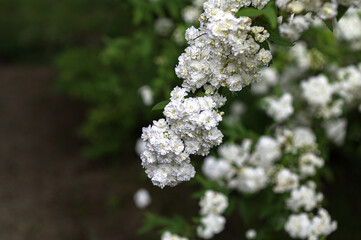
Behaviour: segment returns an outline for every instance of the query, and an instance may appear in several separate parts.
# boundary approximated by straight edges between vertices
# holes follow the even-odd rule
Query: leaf
[[[263,10],[259,10],[254,8],[241,8],[236,14],[237,17],[245,16],[253,18],[252,17],[260,16],[263,15]]]
[[[162,217],[148,212],[146,213],[145,214],[145,221],[143,225],[137,232],[138,235],[141,235],[148,232],[154,228],[156,227],[163,226],[167,226],[171,221],[167,218]]]
[[[294,46],[294,43],[289,40],[284,38],[280,36],[279,32],[274,30],[269,30],[270,34],[270,38],[269,36],[268,40],[278,45],[291,47]]]
[[[338,10],[338,14],[336,18],[338,22],[342,17],[343,17],[349,8],[350,7],[342,6],[344,5],[339,5]]]
[[[333,25],[332,20],[323,20],[323,21],[327,27],[332,33],[333,31]]]
[[[163,110],[165,107],[170,101],[171,100],[167,100],[163,101],[159,103],[154,106],[153,105],[152,111]]]
[[[275,2],[270,2],[264,9],[248,8],[243,8],[239,10],[236,14],[237,17],[245,16],[253,18],[256,17],[261,16],[265,16],[265,17],[271,26],[271,28],[275,29],[277,25],[277,18],[276,9],[274,3]]]
[[[275,6],[273,2],[270,2],[264,9],[264,15],[267,19],[271,26],[271,28],[275,29],[277,26],[277,16]]]

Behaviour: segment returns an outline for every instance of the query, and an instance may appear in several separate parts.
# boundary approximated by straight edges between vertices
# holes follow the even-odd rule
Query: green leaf
[[[332,20],[323,20],[323,21],[327,27],[332,33],[333,31],[333,25]]]
[[[263,15],[263,10],[259,10],[254,8],[241,8],[236,14],[237,17],[245,16],[253,18],[252,17],[260,16]]]
[[[163,110],[165,107],[170,101],[171,100],[165,100],[167,101],[163,101],[159,103],[154,106],[153,105],[152,111]]]
[[[339,5],[338,10],[338,14],[336,18],[338,22],[342,17],[343,17],[349,8],[350,7],[342,6],[344,5]]]
[[[275,29],[277,25],[277,18],[276,9],[274,3],[275,2],[270,2],[264,9],[248,8],[243,8],[239,10],[236,14],[237,17],[246,16],[252,18],[261,16],[265,16],[265,17],[271,26],[271,28]]]
[[[264,9],[264,15],[267,19],[271,26],[271,28],[275,29],[277,26],[277,16],[275,6],[273,2],[270,2]]]

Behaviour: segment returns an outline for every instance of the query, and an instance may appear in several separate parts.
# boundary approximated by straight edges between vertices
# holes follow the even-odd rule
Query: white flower
[[[155,32],[161,36],[167,36],[171,31],[174,25],[173,21],[171,19],[167,18],[158,18],[155,22],[154,29],[155,27]]]
[[[261,136],[263,137],[260,137],[255,147],[255,149],[250,159],[251,163],[257,166],[265,167],[266,168],[272,166],[275,161],[279,159],[281,155],[281,151],[278,142],[274,139],[270,137],[266,136]]]
[[[339,118],[341,119],[336,119],[327,121],[324,125],[326,132],[327,137],[333,142],[337,145],[339,146],[343,145],[346,136],[347,120],[344,118]]]
[[[260,167],[255,168],[251,167],[243,167],[238,170],[235,177],[228,182],[228,187],[236,189],[242,192],[249,193],[254,193],[266,187],[268,183],[268,177],[264,168]]]
[[[298,187],[299,183],[299,178],[297,174],[293,173],[288,169],[285,168],[281,170],[276,174],[275,183],[275,185],[273,189],[275,193],[281,193],[285,192],[290,191]]]
[[[138,91],[139,91],[140,94],[144,104],[147,106],[148,106],[152,105],[154,101],[153,100],[153,92],[149,86],[145,85],[145,86],[140,87]]]
[[[261,69],[261,80],[252,84],[252,92],[256,94],[264,94],[268,92],[270,87],[271,87],[277,84],[278,79],[278,75],[277,71],[273,68],[269,67],[266,67]]]
[[[199,204],[201,208],[200,212],[202,215],[206,215],[211,214],[218,215],[223,214],[226,209],[228,206],[228,199],[224,194],[210,190],[207,190],[204,195],[201,199]]]
[[[285,231],[293,238],[299,238],[304,239],[308,237],[310,233],[311,223],[306,213],[303,213],[299,214],[292,214],[288,219],[285,225]]]
[[[138,155],[141,155],[146,149],[146,143],[140,138],[139,138],[136,143],[136,145],[135,150]]]
[[[337,229],[337,223],[336,221],[332,221],[330,216],[328,212],[324,209],[320,208],[318,212],[318,216],[315,216],[312,220],[310,230],[310,235],[316,237],[316,239],[321,236],[326,235],[326,236],[330,234]]]
[[[309,104],[313,106],[325,106],[331,101],[332,91],[332,87],[329,83],[327,77],[323,75],[318,75],[320,76],[310,78],[309,80],[305,81],[302,82],[301,85],[304,97]]]
[[[231,164],[227,161],[222,159],[217,160],[215,157],[209,156],[208,157],[204,159],[204,162],[202,166],[202,170],[205,176],[210,179],[212,180],[219,181],[223,178],[229,175],[229,173],[232,173],[232,168]]]
[[[338,11],[337,12],[338,4],[334,2],[327,2],[325,3],[324,3],[318,13],[318,16],[322,19],[329,19],[333,18],[337,15]]]
[[[281,122],[285,120],[291,116],[293,114],[294,110],[292,104],[292,95],[288,93],[286,93],[279,99],[278,99],[271,97],[266,98],[267,106],[266,110],[267,114],[273,118],[276,122]]]
[[[246,235],[245,233],[246,238],[252,240],[250,239],[255,239],[257,236],[257,232],[253,229],[249,229],[248,231],[247,229]]]
[[[316,173],[316,167],[320,168],[321,167],[324,165],[324,160],[321,158],[312,153],[306,153],[302,155],[301,156],[299,160],[299,168],[302,176],[314,176]]]
[[[296,148],[311,147],[316,145],[316,137],[310,128],[306,127],[298,127],[293,130],[294,137],[293,141],[294,145]]]
[[[188,6],[182,10],[182,16],[185,22],[190,24],[195,23],[198,19],[201,13],[201,11],[198,7],[194,6]]]
[[[317,205],[317,204],[323,200],[323,196],[320,192],[318,195],[313,187],[306,186],[304,185],[299,188],[293,190],[292,189],[290,198],[286,201],[287,208],[291,209],[292,211],[297,212],[300,208],[304,208],[304,210],[309,211],[313,210]]]
[[[226,221],[224,217],[219,215],[210,214],[201,218],[201,225],[197,227],[197,233],[198,237],[205,239],[209,239],[213,237],[214,235],[219,233],[223,231],[224,227]]]
[[[242,145],[228,144],[224,144],[219,147],[218,150],[219,155],[224,159],[230,163],[238,166],[242,166],[245,161],[249,158],[249,154],[251,142],[252,141],[247,139],[243,141]]]
[[[136,206],[141,209],[146,208],[151,202],[151,198],[148,191],[147,190],[142,188],[143,189],[139,189],[134,195],[134,201]]]

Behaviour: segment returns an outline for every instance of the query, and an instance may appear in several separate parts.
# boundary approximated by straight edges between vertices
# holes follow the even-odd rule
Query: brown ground
[[[125,168],[108,168],[90,167],[88,162],[79,155],[79,143],[74,134],[76,128],[82,120],[83,108],[76,103],[53,92],[53,86],[55,79],[55,71],[49,67],[39,66],[24,67],[2,66],[0,70],[0,240],[78,240],[99,239],[103,240],[136,239],[134,232],[139,227],[141,220],[141,213],[133,207],[132,196],[136,187],[131,181],[139,170],[136,165]]]

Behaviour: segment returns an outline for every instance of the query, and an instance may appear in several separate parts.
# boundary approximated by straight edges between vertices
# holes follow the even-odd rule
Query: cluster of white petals
[[[175,186],[180,182],[190,180],[195,174],[195,169],[190,163],[190,155],[207,155],[212,147],[219,145],[222,141],[223,135],[217,127],[222,118],[221,113],[217,110],[226,103],[226,98],[217,93],[220,87],[226,87],[231,91],[238,91],[260,77],[260,67],[268,64],[272,58],[271,52],[260,47],[257,42],[264,42],[270,34],[262,27],[252,26],[252,20],[248,17],[236,17],[235,13],[242,7],[252,6],[262,9],[270,0],[255,0],[251,1],[231,0],[208,0],[203,4],[204,12],[200,18],[200,28],[190,27],[186,32],[186,39],[189,44],[185,51],[179,58],[179,62],[175,69],[177,76],[184,80],[182,88],[177,87],[172,91],[170,102],[164,109],[165,119],[154,121],[152,125],[143,129],[142,139],[145,143],[145,149],[141,155],[142,164],[153,184],[162,188],[166,186]],[[191,92],[199,91],[205,89],[206,96],[190,96]]]
[[[292,238],[306,239],[311,240],[316,240],[320,238],[318,237],[326,236],[330,234],[337,229],[337,223],[331,220],[331,218],[329,214],[326,210],[322,208],[318,210],[318,215],[311,218],[305,213],[296,214],[292,214],[289,218],[285,226],[285,229],[289,234]]]
[[[213,146],[219,145],[222,141],[223,135],[217,127],[222,118],[220,113],[215,110],[224,104],[225,99],[217,94],[202,97],[192,98],[185,98],[188,94],[187,89],[176,87],[171,94],[171,102],[165,107],[164,112],[166,119],[162,119],[153,122],[153,125],[143,129],[142,139],[146,144],[146,149],[141,155],[142,164],[145,169],[148,176],[154,184],[160,187],[169,186],[174,186],[183,181],[187,181],[194,177],[195,172],[194,168],[190,163],[190,155],[193,154],[206,156]]]
[[[267,104],[266,109],[266,113],[271,117],[277,122],[281,122],[286,120],[287,119],[294,113],[294,109],[292,105],[293,99],[292,95],[288,93],[284,93],[280,98],[270,97],[265,98],[265,100]]]
[[[228,198],[224,194],[210,190],[207,190],[204,195],[201,199],[199,204],[201,208],[200,212],[201,216],[201,225],[197,226],[197,231],[198,237],[205,239],[209,239],[223,230],[226,222],[226,219],[222,215],[228,206]]]
[[[201,15],[202,11],[203,3],[206,1],[204,0],[195,0],[191,2],[193,3],[182,10],[182,16],[185,23],[191,24],[197,22],[200,15]]]
[[[351,49],[360,50],[361,50],[361,23],[360,10],[358,9],[349,9],[345,15],[341,19],[337,24],[335,30],[337,38],[346,42],[351,45]]]
[[[324,160],[313,153],[312,152],[308,152],[301,155],[299,161],[299,166],[300,172],[302,176],[313,176],[316,174],[316,170],[317,168],[321,168],[324,164]]]
[[[263,27],[252,26],[252,20],[248,17],[241,17],[237,18],[234,14],[242,7],[249,6],[252,1],[229,1],[210,0],[204,3],[204,13],[200,16],[201,25],[199,29],[192,27],[186,31],[186,39],[189,45],[184,52],[179,58],[179,62],[175,70],[178,77],[184,79],[183,86],[193,91],[195,91],[208,83],[217,89],[222,86],[226,87],[232,91],[240,91],[243,87],[248,85],[259,77],[259,66],[264,66],[268,64],[272,58],[271,52],[260,47],[257,42],[263,42],[268,38],[269,34]],[[253,6],[262,7],[269,1],[253,1]]]
[[[280,156],[280,150],[276,141],[276,140],[265,136],[260,138],[253,153],[250,152],[251,141],[247,139],[243,141],[242,145],[229,144],[225,144],[219,147],[219,151],[220,158],[218,159],[212,156],[207,157],[204,161],[202,169],[204,174],[209,178],[228,188],[237,190],[241,192],[250,193],[256,192],[266,187],[269,181],[269,177],[267,171]]]
[[[275,185],[273,189],[275,193],[282,193],[290,191],[298,187],[299,183],[299,176],[288,169],[286,168],[284,168],[277,173],[275,179]]]
[[[314,182],[310,182],[306,185],[303,185],[297,189],[292,189],[290,198],[286,201],[287,208],[288,208],[295,212],[300,211],[298,210],[302,208],[306,211],[312,211],[317,205],[319,203],[323,200],[323,196],[322,193],[316,193],[315,189],[315,185],[316,186]]]
[[[301,34],[311,26],[311,24],[315,24],[319,19],[332,21],[336,17],[338,13],[338,9],[339,5],[348,6],[361,6],[360,0],[334,0],[330,1],[326,0],[276,0],[276,4],[278,8],[292,14],[280,26],[280,31],[281,35],[293,41],[294,41],[300,38]]]

